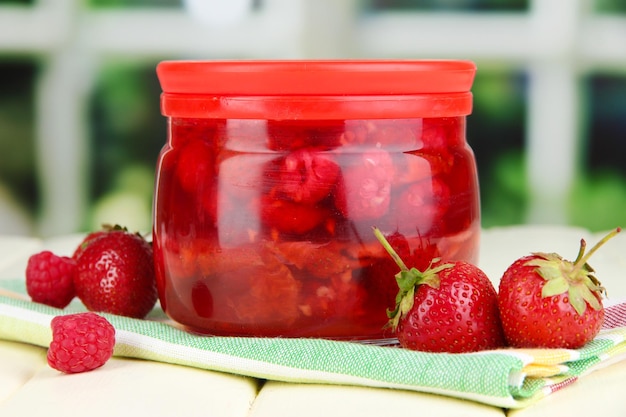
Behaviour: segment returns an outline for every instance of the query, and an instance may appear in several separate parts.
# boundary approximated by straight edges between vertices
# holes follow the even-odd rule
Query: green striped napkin
[[[607,308],[606,327],[596,339],[579,350],[529,350],[507,349],[466,354],[436,354],[412,351],[395,347],[383,347],[350,342],[314,339],[220,337],[200,336],[188,333],[159,320],[141,320],[103,314],[116,328],[116,356],[159,361],[264,379],[300,383],[343,384],[420,391],[476,401],[504,408],[522,408],[572,383],[579,377],[602,365],[626,358],[626,303]],[[74,312],[72,308],[61,310],[7,296],[0,296],[0,339],[22,342],[47,347],[51,339],[50,321],[56,315]]]

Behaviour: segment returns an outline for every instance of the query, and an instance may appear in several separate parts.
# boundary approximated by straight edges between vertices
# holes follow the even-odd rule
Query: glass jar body
[[[394,307],[397,285],[394,276],[400,270],[374,236],[372,228],[378,226],[409,267],[426,268],[433,258],[477,262],[480,230],[479,190],[474,156],[465,139],[465,116],[432,118],[332,120],[289,120],[169,118],[168,142],[159,156],[155,197],[153,242],[160,300],[166,314],[192,331],[217,335],[272,337],[316,337],[342,339],[374,340],[391,338],[385,311]]]

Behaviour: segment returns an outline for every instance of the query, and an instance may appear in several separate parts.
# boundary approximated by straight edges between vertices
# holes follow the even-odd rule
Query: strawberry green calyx
[[[423,284],[431,286],[433,288],[439,288],[440,281],[438,273],[454,265],[450,263],[441,264],[433,266],[441,260],[438,258],[433,259],[426,270],[421,271],[414,267],[408,268],[407,266],[392,247],[379,229],[374,226],[373,230],[376,237],[401,270],[395,276],[399,290],[395,302],[396,302],[394,310],[388,310],[387,315],[390,319],[388,325],[395,331],[401,318],[403,317],[412,309],[414,302],[415,291],[418,286]]]
[[[595,310],[599,310],[603,308],[599,299],[606,291],[597,278],[592,274],[596,271],[588,264],[589,258],[605,243],[619,233],[622,229],[618,227],[610,232],[586,253],[586,242],[582,238],[577,258],[573,262],[566,260],[554,253],[532,253],[537,257],[526,264],[537,267],[536,272],[546,281],[542,289],[542,298],[568,293],[569,302],[581,317],[585,312],[588,304]]]

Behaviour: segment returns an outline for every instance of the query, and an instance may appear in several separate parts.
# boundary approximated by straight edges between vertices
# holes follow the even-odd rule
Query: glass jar
[[[168,138],[158,160],[154,210],[153,244],[161,306],[168,315],[191,331],[216,335],[271,337],[311,337],[364,340],[384,340],[393,336],[388,328],[386,310],[394,307],[397,287],[394,276],[399,269],[374,236],[372,227],[378,227],[409,266],[425,269],[433,258],[478,262],[480,223],[479,190],[474,156],[465,139],[465,123],[472,106],[471,86],[476,66],[468,61],[165,61],[156,68],[162,88],[161,111],[168,120]]]

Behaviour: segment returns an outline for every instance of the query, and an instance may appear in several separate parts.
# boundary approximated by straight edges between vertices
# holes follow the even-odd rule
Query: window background
[[[479,169],[484,227],[523,223],[565,223],[601,231],[626,222],[626,1],[615,0],[241,0],[246,7],[242,14],[204,21],[189,12],[183,0],[0,0],[0,233],[49,235],[87,230],[110,218],[141,229],[149,228],[154,163],[165,138],[165,122],[159,112],[159,88],[154,69],[159,60],[185,58],[454,58],[475,60],[479,69],[474,86],[474,112],[468,119],[468,140],[475,152]]]

